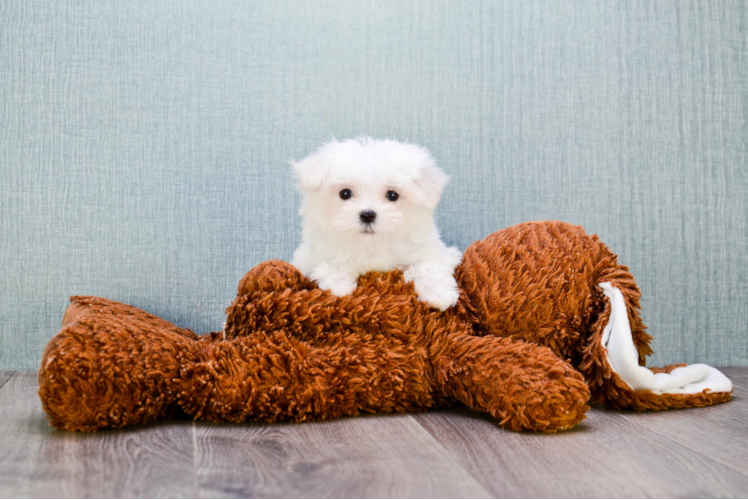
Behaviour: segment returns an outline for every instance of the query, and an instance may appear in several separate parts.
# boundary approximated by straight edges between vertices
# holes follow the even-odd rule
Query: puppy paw
[[[424,285],[425,286],[419,286],[418,282],[414,282],[414,287],[420,300],[427,303],[429,306],[443,311],[455,305],[459,298],[459,293],[456,288]]]
[[[450,262],[446,265],[440,261],[435,262],[424,262],[407,268],[404,272],[404,279],[409,282],[413,282],[415,291],[421,301],[426,302],[429,306],[443,311],[455,305],[459,298],[459,288],[453,275],[454,265]]]
[[[334,295],[340,297],[351,294],[357,287],[357,276],[346,273],[325,263],[317,267],[310,273],[309,277],[318,284],[318,287],[323,290],[329,291]]]
[[[412,280],[414,284],[414,288],[420,300],[432,307],[443,311],[455,305],[459,298],[459,293],[455,280],[450,275],[450,279],[438,280],[433,277],[429,278],[417,278]]]
[[[320,289],[329,291],[334,295],[340,297],[351,294],[357,287],[357,282],[346,278],[332,278],[332,279],[319,280],[318,285]]]

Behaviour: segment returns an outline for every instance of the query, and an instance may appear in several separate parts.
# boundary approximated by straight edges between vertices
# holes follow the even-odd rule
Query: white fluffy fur
[[[435,164],[428,151],[418,146],[387,140],[360,138],[341,142],[333,141],[322,146],[317,152],[298,162],[292,162],[304,198],[300,211],[303,222],[302,242],[295,252],[292,263],[304,274],[317,282],[321,288],[341,297],[356,290],[358,276],[370,271],[402,270],[407,281],[412,281],[419,298],[433,307],[444,310],[455,304],[459,294],[453,274],[462,254],[456,247],[447,247],[442,241],[434,222],[433,213],[448,178]],[[361,221],[360,213],[366,210],[376,211],[376,219],[369,226]],[[340,191],[348,189],[354,194],[347,201],[340,198]],[[400,196],[394,202],[387,199],[387,191],[395,191]]]

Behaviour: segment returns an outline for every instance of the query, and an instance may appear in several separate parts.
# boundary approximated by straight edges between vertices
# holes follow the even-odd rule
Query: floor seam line
[[[19,371],[13,371],[11,375],[3,382],[0,385],[0,390],[12,379],[15,377],[18,372]]]
[[[496,496],[491,490],[487,489],[486,485],[464,468],[461,463],[457,461],[455,456],[432,434],[415,418],[408,413],[408,417],[418,425],[440,449],[444,451],[446,455],[455,465],[457,467],[474,480],[484,491],[490,498],[495,498]],[[424,411],[424,415],[428,413]]]
[[[201,498],[199,489],[199,485],[197,467],[197,449],[196,426],[196,421],[193,419],[191,423],[192,442],[193,466],[193,479],[195,491],[195,498]]]

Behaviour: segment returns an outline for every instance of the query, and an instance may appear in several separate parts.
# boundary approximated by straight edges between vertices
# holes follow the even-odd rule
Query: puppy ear
[[[444,187],[450,178],[446,174],[432,163],[423,166],[420,171],[418,177],[414,179],[414,183],[420,192],[419,200],[421,204],[430,209],[434,209],[437,205]]]
[[[320,150],[302,160],[289,162],[294,169],[295,175],[298,182],[298,186],[302,192],[310,193],[319,189],[324,183],[329,173],[330,168],[327,164],[327,155]]]

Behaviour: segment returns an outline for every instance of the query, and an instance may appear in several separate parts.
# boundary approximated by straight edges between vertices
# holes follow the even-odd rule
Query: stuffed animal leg
[[[164,320],[131,306],[95,297],[71,297],[71,303],[64,316],[61,329],[48,343],[43,354],[39,374],[39,396],[53,426],[60,429],[86,431],[143,423],[170,415],[178,408],[178,396],[181,391],[180,372],[194,354],[199,344],[197,336],[189,330],[179,328]]]
[[[514,430],[531,430],[547,432],[554,432],[571,428],[583,420],[588,409],[589,390],[580,373],[546,347],[519,340],[491,336],[477,337],[462,330],[436,339],[432,348],[439,351],[434,360],[436,376],[446,394],[456,399],[472,409],[488,413],[497,419],[502,426]]]

